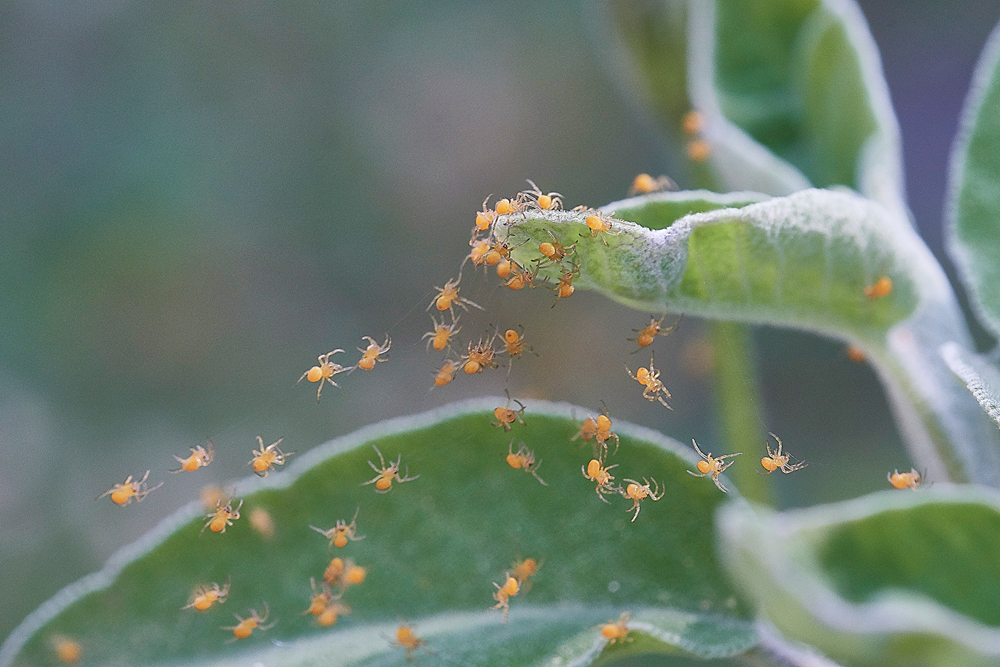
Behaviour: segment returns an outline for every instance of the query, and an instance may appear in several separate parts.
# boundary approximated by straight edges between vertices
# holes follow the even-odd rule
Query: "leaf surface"
[[[115,557],[104,570],[68,588],[29,617],[0,650],[0,664],[33,665],[50,661],[48,638],[58,633],[78,640],[90,665],[185,664],[353,665],[404,664],[403,651],[388,644],[401,617],[410,620],[434,652],[465,665],[533,664],[561,654],[581,665],[591,664],[603,651],[598,626],[628,610],[662,649],[708,658],[739,654],[757,644],[756,633],[713,556],[712,515],[724,497],[710,481],[686,474],[697,458],[692,451],[649,430],[615,424],[621,440],[616,477],[654,477],[665,490],[661,501],[645,500],[634,523],[624,497],[602,503],[580,471],[592,456],[591,445],[570,441],[587,411],[562,405],[529,402],[524,425],[516,424],[510,435],[491,425],[493,409],[505,400],[487,399],[381,424],[315,449],[264,480],[252,478],[238,484],[235,497],[243,499],[242,517],[224,534],[200,533],[204,510],[196,505],[182,509],[143,541]],[[369,568],[363,584],[348,589],[341,600],[353,609],[332,630],[320,628],[305,611],[310,605],[310,577],[320,579],[333,554]],[[491,594],[515,559],[527,556],[542,562],[532,586],[511,599],[510,621],[503,625]],[[385,495],[360,484],[375,475],[367,461],[379,462],[373,444],[392,462],[401,454],[403,469],[419,479],[394,485]],[[229,632],[219,629],[267,601],[277,627],[227,645]],[[182,609],[195,585],[228,580],[232,586],[228,601],[203,613]],[[358,533],[366,537],[331,554],[328,541],[309,526],[329,527],[358,509]],[[511,440],[526,442],[543,462],[537,472],[547,485],[505,463]],[[271,540],[254,531],[247,518],[253,511],[268,511],[276,528]]]
[[[719,528],[724,562],[747,594],[757,602],[759,610],[785,637],[815,646],[827,656],[854,665],[989,665],[1000,659],[1000,615],[995,601],[1000,594],[1000,568],[994,555],[1000,546],[1000,495],[982,488],[940,486],[916,491],[888,491],[842,503],[783,513],[728,507],[720,511]]]
[[[527,212],[498,220],[494,235],[516,247],[512,256],[524,267],[537,266],[539,244],[554,234],[565,247],[575,243],[574,255],[560,266],[543,265],[538,273],[554,283],[571,262],[581,271],[573,285],[599,291],[620,302],[646,312],[678,311],[696,316],[799,328],[831,336],[860,346],[880,372],[914,459],[927,468],[932,479],[1000,484],[1000,434],[959,386],[938,351],[947,340],[969,344],[957,303],[943,271],[908,222],[878,204],[847,191],[807,190],[783,198],[745,193],[717,195],[703,191],[660,193],[609,204],[601,214],[611,223],[610,233],[593,233],[586,223],[588,212]],[[865,293],[884,277],[891,280],[891,291],[876,297]]]
[[[1000,250],[1000,26],[990,35],[973,76],[973,81],[964,109],[959,133],[953,148],[949,174],[948,221],[946,227],[947,248],[969,293],[970,302],[984,324],[996,335],[1000,335]]]

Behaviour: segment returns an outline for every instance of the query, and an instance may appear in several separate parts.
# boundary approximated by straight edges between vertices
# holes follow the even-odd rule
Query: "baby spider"
[[[686,152],[689,159],[695,162],[704,162],[711,156],[711,147],[709,143],[702,139],[695,139],[687,144]]]
[[[389,640],[391,645],[396,648],[400,648],[404,649],[406,661],[412,661],[415,659],[415,652],[422,647],[427,650],[425,646],[427,642],[416,635],[410,625],[403,623],[396,629],[395,640]]]
[[[444,386],[451,382],[454,378],[460,366],[460,362],[450,359],[446,359],[439,370],[436,372],[434,382],[435,386]]]
[[[496,336],[495,334],[485,341],[481,338],[475,346],[470,342],[468,346],[467,354],[461,357],[465,362],[463,368],[465,373],[470,375],[483,372],[486,368],[495,369],[499,366],[496,360],[496,351],[493,346]]]
[[[632,196],[663,191],[676,190],[678,186],[669,177],[660,175],[657,179],[646,173],[642,173],[636,176],[628,192],[628,196]]]
[[[328,606],[335,598],[328,584],[325,582],[318,587],[314,578],[310,578],[310,582],[312,590],[312,594],[310,597],[310,606],[301,614],[304,615],[310,614],[314,616],[319,616],[326,610]]]
[[[513,272],[521,267],[509,259],[503,259],[496,264],[496,272],[498,277],[505,280],[510,277]]]
[[[692,136],[699,134],[702,129],[704,121],[702,114],[695,110],[691,110],[685,114],[682,120],[682,128],[685,134]]]
[[[715,485],[724,493],[728,493],[728,489],[723,486],[719,479],[720,474],[733,464],[733,461],[723,462],[725,459],[737,456],[742,454],[742,452],[713,457],[710,453],[706,454],[701,451],[695,440],[691,440],[696,452],[704,459],[697,464],[698,473],[688,470],[688,474],[698,477],[710,476]]]
[[[494,592],[493,597],[497,604],[492,607],[492,609],[502,609],[502,623],[506,623],[509,611],[509,598],[516,595],[520,588],[518,581],[508,573],[506,580],[503,586],[493,583],[497,590]]]
[[[336,596],[316,618],[317,624],[323,627],[331,627],[336,623],[340,615],[350,615],[351,608],[339,602],[339,596]]]
[[[526,346],[524,339],[524,328],[520,327],[521,331],[520,334],[513,329],[509,329],[504,333],[505,349],[506,353],[512,358],[519,356],[525,351],[529,351],[533,350],[530,346]]]
[[[216,603],[223,604],[228,596],[231,581],[227,580],[224,586],[220,587],[217,583],[212,583],[211,588],[201,585],[197,586],[192,595],[190,603],[181,609],[187,609],[192,608],[198,611],[205,611],[209,609]]]
[[[544,257],[547,260],[553,264],[558,264],[566,257],[572,254],[570,251],[577,246],[577,242],[569,246],[564,246],[550,230],[546,229],[546,231],[552,240],[549,242],[542,242],[539,246],[539,251]]]
[[[607,441],[613,438],[616,443],[616,454],[619,446],[619,436],[611,430],[612,423],[609,414],[608,408],[605,406],[602,411],[602,414],[595,418],[588,416],[584,421],[578,433],[571,438],[571,442],[581,438],[585,442],[595,438],[597,444],[605,454],[608,450]]]
[[[626,364],[626,370],[629,376],[644,386],[643,397],[652,402],[657,400],[668,409],[673,409],[666,401],[663,397],[671,398],[671,394],[659,379],[660,371],[654,368],[654,355],[651,355],[651,361],[648,369],[642,367],[638,368],[636,374],[632,374]]]
[[[201,467],[209,465],[214,457],[214,450],[212,442],[209,440],[206,447],[199,446],[190,448],[191,454],[185,458],[173,455],[176,460],[181,464],[180,468],[167,471],[171,473],[176,473],[184,471],[194,471]]]
[[[485,263],[489,266],[498,266],[504,261],[509,262],[512,250],[523,244],[526,240],[516,246],[510,246],[509,242],[509,235],[503,240],[495,238],[490,248],[486,253],[484,257]]]
[[[663,497],[663,493],[655,479],[647,480],[644,476],[643,480],[644,484],[641,484],[636,480],[626,478],[622,480],[628,484],[621,492],[624,497],[633,501],[633,506],[626,511],[630,512],[635,509],[632,522],[636,521],[640,508],[640,502],[648,497],[653,501],[657,501]]]
[[[476,213],[475,222],[475,231],[486,231],[490,226],[497,216],[496,212],[488,208],[487,203],[489,199],[492,195],[485,197],[482,206],[482,210]]]
[[[526,351],[533,352],[532,347],[525,344],[524,337],[524,330],[523,326],[519,326],[521,331],[519,333],[513,329],[509,329],[504,333],[505,351],[508,355],[510,359],[508,363],[508,377],[512,368],[513,359],[519,357]]]
[[[540,466],[541,460],[536,462],[534,452],[528,449],[522,441],[519,446],[519,450],[515,453],[512,448],[513,440],[509,443],[509,452],[506,458],[507,463],[514,469],[520,469],[534,476],[542,485],[547,486],[547,483],[538,476],[537,470]]]
[[[471,260],[474,265],[478,266],[482,265],[488,252],[490,251],[491,245],[488,240],[473,237],[470,241],[471,251],[463,260],[462,267],[464,267],[465,262]]]
[[[887,473],[887,479],[892,486],[897,489],[904,489],[908,488],[915,491],[922,482],[923,478],[917,470],[911,468],[910,472],[900,473],[897,469],[892,473]]]
[[[266,477],[270,471],[274,470],[274,466],[279,465],[284,465],[286,458],[293,455],[296,452],[284,452],[277,446],[283,441],[283,437],[266,447],[264,447],[262,436],[256,436],[260,446],[260,450],[252,450],[253,458],[248,464],[252,466],[253,472],[259,477]]]
[[[657,335],[666,336],[676,330],[680,323],[681,317],[676,322],[665,329],[661,326],[665,315],[658,320],[652,317],[649,325],[639,330],[632,329],[639,335],[635,338],[630,338],[626,340],[638,342],[639,347],[636,352],[651,344]]]
[[[397,457],[397,461],[388,466],[386,466],[383,456],[379,449],[373,444],[372,446],[378,455],[380,460],[381,468],[375,466],[373,462],[369,460],[368,463],[378,474],[372,479],[361,484],[362,486],[375,483],[375,488],[377,493],[387,493],[391,488],[393,481],[400,482],[400,483],[415,480],[421,475],[409,476],[408,466],[406,470],[406,476],[399,476],[399,470],[401,459],[401,454]]]
[[[532,186],[530,190],[521,191],[517,198],[519,201],[530,205],[533,204],[540,210],[556,210],[562,207],[562,196],[560,193],[552,192],[544,195],[533,181],[526,179],[528,183]]]
[[[310,528],[323,535],[329,540],[329,548],[331,551],[334,546],[341,548],[347,545],[348,541],[359,541],[365,539],[365,536],[356,536],[356,520],[360,508],[358,507],[352,519],[349,523],[339,518],[333,528],[326,530],[310,525]]]
[[[518,269],[520,270],[512,270],[513,275],[504,282],[504,285],[513,290],[519,290],[525,287],[534,287],[534,282],[537,277],[540,267],[536,264],[534,268],[530,270]]]
[[[620,488],[611,484],[615,478],[608,472],[619,465],[617,464],[605,467],[605,462],[603,456],[591,460],[585,468],[580,467],[584,477],[589,480],[597,483],[596,492],[599,498],[604,502],[610,504],[604,496],[608,494],[620,493]]]
[[[353,560],[349,559],[345,561],[336,556],[330,562],[323,574],[323,579],[327,584],[340,586],[342,592],[352,585],[357,585],[363,582],[366,577],[367,568],[356,565]]]
[[[632,641],[627,636],[630,630],[627,626],[628,621],[632,618],[629,612],[623,612],[617,621],[610,621],[601,627],[600,633],[603,637],[608,640],[608,644],[613,644],[619,641]]]
[[[525,208],[525,203],[518,198],[512,199],[506,199],[506,198],[498,200],[494,208],[497,215],[509,215],[515,213],[523,212]]]
[[[458,317],[450,324],[445,324],[443,318],[441,322],[436,321],[432,315],[433,330],[424,334],[421,339],[428,339],[427,346],[428,352],[431,346],[437,351],[441,351],[450,346],[451,339],[460,331],[461,327],[458,326]]]
[[[223,507],[221,498],[217,503],[215,511],[206,515],[207,520],[199,534],[200,535],[204,532],[206,528],[217,533],[225,533],[227,526],[231,526],[235,520],[240,519],[240,510],[244,501],[242,499],[234,510],[232,506],[232,498],[230,498]]]
[[[809,463],[801,462],[794,464],[790,464],[790,455],[786,453],[782,455],[782,441],[774,433],[768,433],[777,441],[777,450],[771,451],[770,444],[766,442],[767,456],[761,459],[761,465],[767,471],[762,474],[768,474],[780,469],[783,473],[787,474],[806,467]]]
[[[276,620],[267,625],[262,625],[267,621],[269,614],[269,609],[267,603],[263,602],[259,613],[253,609],[249,610],[250,616],[246,619],[234,614],[239,623],[235,626],[222,627],[221,629],[232,631],[234,638],[228,641],[233,641],[250,637],[255,629],[265,631],[275,626],[278,620]]]
[[[541,565],[533,558],[530,557],[523,560],[518,560],[513,563],[510,575],[519,583],[519,588],[524,590],[524,592],[528,592],[531,587],[530,577],[534,576]]]
[[[886,276],[882,276],[873,284],[864,288],[864,293],[867,298],[873,301],[888,296],[891,292],[893,288],[892,280]]]
[[[388,360],[382,357],[390,348],[391,342],[387,334],[384,344],[380,346],[374,339],[369,336],[364,336],[363,339],[369,342],[366,348],[357,348],[363,355],[356,366],[364,370],[372,370],[375,366],[376,362],[384,362]]]
[[[72,638],[61,635],[53,635],[49,637],[49,644],[59,661],[64,664],[75,664],[80,660],[82,653],[82,648],[79,642]]]
[[[122,484],[116,484],[109,490],[98,496],[98,499],[110,495],[112,502],[120,506],[127,506],[133,499],[137,502],[141,502],[149,493],[163,485],[163,482],[152,487],[148,487],[147,480],[151,471],[147,470],[142,478],[134,482],[130,474]]]
[[[482,307],[472,301],[459,296],[459,284],[461,276],[458,278],[449,280],[444,287],[434,287],[439,292],[432,300],[426,310],[430,310],[432,306],[436,307],[438,311],[450,310],[453,320],[455,319],[454,306],[457,305],[468,312],[468,305],[482,310]]]
[[[344,349],[336,349],[318,356],[318,365],[311,368],[300,377],[296,384],[300,383],[304,379],[311,383],[318,382],[317,401],[319,401],[322,389],[325,383],[327,382],[336,387],[340,386],[332,380],[333,375],[352,370],[352,367],[344,367],[336,363],[330,361],[330,357],[335,354],[344,352]]]
[[[497,422],[491,422],[492,425],[501,428],[505,431],[510,431],[515,420],[524,426],[526,424],[522,418],[526,408],[518,399],[512,399],[520,406],[520,410],[513,410],[509,408],[511,398],[508,391],[504,390],[507,397],[506,407],[496,407],[494,411],[494,416]]]
[[[556,286],[552,288],[556,293],[557,297],[555,302],[552,304],[553,309],[560,299],[567,298],[575,292],[575,288],[571,282],[580,276],[580,269],[579,264],[574,262],[570,269],[564,269]]]
[[[599,211],[591,211],[585,218],[586,225],[590,228],[592,233],[587,238],[592,238],[599,235],[605,245],[609,245],[606,239],[607,235],[618,236],[621,232],[620,230],[616,232],[612,232],[613,227],[612,223],[614,212],[605,214]]]

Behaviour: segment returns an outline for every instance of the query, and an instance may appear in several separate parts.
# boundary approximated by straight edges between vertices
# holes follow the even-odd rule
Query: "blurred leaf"
[[[813,186],[846,185],[883,204],[898,216],[906,217],[898,124],[894,116],[877,49],[858,6],[852,2],[813,0],[709,0],[651,3],[644,0],[606,0],[607,14],[614,23],[618,38],[636,73],[616,67],[653,108],[671,136],[688,140],[682,129],[684,114],[693,108],[703,115],[703,129],[693,137],[706,139],[712,149],[708,160],[720,189],[752,189],[780,196]]]
[[[90,664],[226,664],[259,660],[270,665],[345,664],[403,664],[403,654],[384,639],[405,616],[441,655],[464,665],[526,664],[559,653],[589,664],[601,654],[598,624],[632,611],[637,627],[667,648],[709,658],[738,654],[756,645],[756,634],[719,569],[713,552],[713,510],[725,498],[710,481],[687,475],[697,457],[690,450],[649,430],[615,425],[622,437],[617,479],[655,477],[666,490],[660,502],[645,501],[634,524],[621,497],[602,504],[579,468],[591,459],[591,445],[570,442],[586,410],[531,402],[524,420],[510,435],[490,425],[493,410],[503,399],[488,399],[377,425],[310,452],[262,481],[254,477],[239,484],[235,496],[244,499],[243,516],[224,534],[200,533],[204,509],[189,505],[109,563],[104,570],[73,585],[29,617],[0,650],[0,664],[33,665],[49,661],[47,640],[56,633],[78,639]],[[370,569],[363,584],[349,589],[342,600],[354,610],[331,631],[320,629],[304,611],[309,605],[311,577],[320,578],[331,557],[327,541],[308,526],[329,527],[358,508],[358,531],[367,537],[336,552]],[[532,587],[512,599],[509,624],[500,624],[500,612],[490,610],[494,588],[515,559],[529,556],[543,561]],[[377,458],[369,445],[377,445],[390,462],[401,454],[404,467],[421,478],[396,485],[385,495],[358,485],[374,475],[367,461]],[[221,626],[267,601],[278,626],[231,646]],[[182,609],[195,585],[232,580],[232,590],[226,603],[201,614]],[[522,438],[543,462],[538,472],[548,486],[504,462],[513,435],[515,449]],[[269,513],[276,528],[272,540],[253,531],[247,517],[261,508]]]
[[[1000,426],[1000,391],[996,388],[1000,387],[1000,371],[992,364],[982,356],[971,352],[952,342],[942,345],[941,352],[942,356],[956,377],[964,383],[970,392],[993,422]]]
[[[973,81],[963,112],[961,127],[952,152],[950,171],[947,236],[949,252],[968,291],[971,305],[984,324],[996,335],[1000,335],[1000,251],[1000,26],[990,35],[973,76]]]
[[[572,260],[581,270],[574,286],[595,289],[620,302],[645,312],[662,312],[669,308],[696,316],[793,327],[826,334],[861,346],[881,373],[913,457],[929,470],[932,479],[1000,484],[1000,432],[984,418],[977,405],[955,383],[938,350],[947,340],[967,341],[957,303],[942,270],[908,222],[875,203],[846,191],[807,190],[790,196],[743,204],[763,196],[744,193],[717,195],[703,191],[664,193],[609,204],[604,210],[615,210],[612,233],[593,237],[581,212],[532,212],[501,219],[494,233],[517,247],[513,256],[523,266],[533,266],[539,255],[536,247],[552,232],[566,245],[577,243]],[[892,280],[892,291],[882,298],[870,299],[864,291],[884,276]],[[546,280],[557,281],[563,269],[550,265],[540,270]],[[686,208],[703,212],[674,218]],[[619,221],[641,220],[649,228]]]
[[[1000,496],[990,490],[973,487],[937,487],[918,491],[889,491],[837,504],[783,513],[732,505],[721,509],[718,526],[724,563],[746,593],[756,601],[761,614],[787,638],[811,644],[831,658],[860,666],[994,666],[1000,658],[1000,568],[995,555],[1000,547]]]

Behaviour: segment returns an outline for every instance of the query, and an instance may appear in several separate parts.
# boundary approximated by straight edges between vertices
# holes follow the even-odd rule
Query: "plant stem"
[[[757,463],[766,453],[766,439],[759,417],[762,401],[752,350],[752,341],[747,326],[735,322],[713,321],[708,323],[715,353],[715,388],[727,453],[742,452],[743,454],[727,473],[743,496],[752,502],[774,506],[775,502],[773,490],[768,477],[756,474]]]

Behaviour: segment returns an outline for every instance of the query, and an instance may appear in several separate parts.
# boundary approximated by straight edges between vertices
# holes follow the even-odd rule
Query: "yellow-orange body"
[[[372,445],[380,457],[381,468],[375,466],[373,462],[369,460],[368,464],[377,472],[377,476],[368,481],[361,484],[362,485],[374,484],[377,493],[387,493],[391,488],[393,481],[400,482],[400,483],[417,479],[419,475],[413,476],[409,476],[407,467],[406,476],[399,476],[399,470],[401,459],[401,453],[398,457],[396,462],[386,466],[382,453],[376,446]]]
[[[518,593],[520,586],[517,580],[513,576],[508,575],[503,585],[493,584],[497,589],[492,596],[497,603],[491,608],[496,609],[502,609],[502,622],[506,623],[509,611],[509,598],[514,596]]]
[[[337,547],[341,548],[347,545],[349,541],[359,541],[365,539],[365,536],[360,536],[356,535],[357,526],[356,521],[360,508],[358,507],[355,514],[350,522],[338,518],[335,526],[326,530],[313,526],[309,527],[321,534],[329,540],[329,548]]]
[[[897,489],[907,489],[916,490],[923,480],[921,474],[915,469],[910,469],[912,471],[901,473],[897,470],[892,473],[887,473],[887,479],[892,486]]]
[[[265,447],[261,436],[256,436],[261,449],[252,451],[253,458],[247,465],[251,465],[253,472],[260,477],[266,477],[270,471],[274,470],[275,466],[284,465],[286,458],[294,454],[294,452],[284,452],[277,446],[283,441],[283,437]]]
[[[430,339],[427,344],[428,348],[433,347],[434,350],[439,351],[443,350],[450,345],[451,339],[462,328],[458,326],[458,319],[454,320],[451,324],[445,324],[443,319],[439,322],[431,318],[434,326],[433,330],[426,333],[422,336],[422,339]]]
[[[628,483],[621,492],[624,497],[633,501],[633,506],[626,511],[630,512],[634,510],[633,523],[636,519],[640,509],[640,502],[647,498],[656,501],[662,498],[663,493],[655,479],[651,480],[644,478],[642,485],[636,480],[626,478],[622,481]]]
[[[621,489],[612,484],[615,478],[608,472],[619,464],[604,467],[604,458],[602,457],[591,460],[585,468],[580,467],[584,477],[589,480],[597,483],[596,492],[599,498],[606,503],[608,502],[604,496],[608,494],[618,493]]]
[[[208,441],[206,447],[199,446],[190,448],[191,453],[188,457],[184,458],[174,455],[174,458],[181,464],[180,468],[168,471],[172,473],[176,473],[184,471],[191,472],[210,464],[214,457],[214,450],[212,442]]]
[[[518,399],[513,400],[520,406],[520,410],[514,410],[509,408],[511,400],[509,393],[505,390],[507,397],[506,407],[497,407],[494,411],[494,416],[497,421],[496,423],[491,422],[492,425],[501,428],[505,431],[510,431],[515,420],[523,425],[526,424],[522,418],[526,408]]]
[[[394,641],[390,642],[395,647],[404,649],[405,653],[405,659],[409,661],[413,661],[416,651],[427,643],[425,640],[417,636],[409,624],[402,624],[397,628]]]
[[[381,356],[386,354],[390,348],[391,342],[387,334],[384,344],[380,345],[370,336],[364,336],[362,339],[369,342],[365,349],[357,348],[363,355],[356,366],[364,370],[372,370],[375,366],[376,362],[384,362],[388,359]]]
[[[697,464],[698,473],[688,470],[688,474],[698,477],[710,476],[712,480],[719,489],[728,494],[728,489],[719,481],[719,475],[732,465],[733,461],[726,462],[725,459],[731,458],[742,454],[740,453],[728,454],[717,457],[713,457],[710,453],[702,453],[695,440],[691,440],[696,451],[703,458]]]
[[[100,495],[98,499],[105,497],[110,495],[112,502],[120,506],[125,506],[129,504],[134,500],[140,503],[151,492],[162,486],[163,482],[153,487],[148,487],[147,480],[151,471],[147,470],[142,478],[134,482],[130,474],[122,484],[115,484],[113,488]]]
[[[513,440],[509,443],[509,452],[506,457],[506,461],[510,467],[516,470],[523,470],[532,475],[543,485],[548,486],[538,475],[537,471],[541,461],[536,461],[534,452],[528,449],[524,443],[520,443],[519,450],[515,453],[512,448]]]
[[[263,625],[267,620],[269,613],[268,605],[264,602],[261,613],[259,613],[251,608],[249,617],[245,619],[237,615],[234,615],[238,621],[238,625],[223,627],[222,629],[232,631],[234,637],[233,641],[250,637],[255,630],[266,631],[275,625],[276,621],[268,625]]]
[[[330,357],[337,353],[343,353],[344,349],[336,349],[318,356],[318,365],[312,367],[304,373],[296,383],[300,382],[304,379],[311,383],[319,383],[317,391],[317,401],[319,401],[322,389],[326,382],[334,386],[340,386],[331,379],[337,374],[352,370],[350,367],[345,367],[330,361]]]
[[[630,370],[626,364],[626,370],[629,376],[644,386],[643,397],[651,402],[658,401],[668,409],[672,409],[665,399],[671,397],[670,392],[659,379],[660,371],[654,368],[654,360],[652,355],[649,368],[640,367],[634,375]]]
[[[601,636],[608,640],[608,644],[613,644],[619,641],[629,641],[627,636],[630,631],[627,624],[631,617],[628,612],[622,613],[617,621],[610,621],[601,627]]]
[[[883,298],[887,296],[892,292],[893,286],[892,280],[886,276],[882,276],[873,284],[864,288],[864,295],[871,300],[875,300]]]
[[[211,588],[204,586],[198,586],[192,595],[191,602],[181,609],[186,609],[192,608],[198,611],[205,611],[209,609],[216,603],[223,604],[228,596],[231,584],[227,581],[225,585],[220,587],[218,583],[212,583]]]
[[[232,497],[223,507],[222,500],[217,501],[217,508],[215,512],[209,513],[206,517],[208,520],[203,527],[201,533],[207,528],[213,532],[218,533],[225,533],[227,526],[231,526],[235,520],[240,519],[240,510],[244,500],[240,501],[236,508],[232,508]]]

